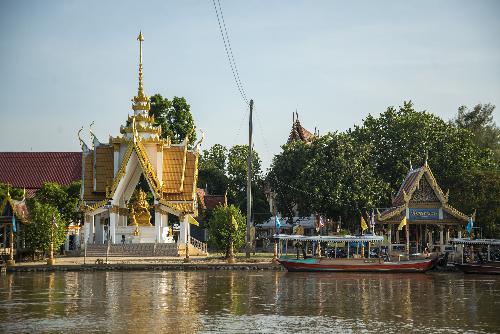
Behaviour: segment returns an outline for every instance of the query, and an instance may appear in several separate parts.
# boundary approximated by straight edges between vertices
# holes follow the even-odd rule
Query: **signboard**
[[[415,220],[439,220],[439,208],[409,208],[409,219],[410,221]]]

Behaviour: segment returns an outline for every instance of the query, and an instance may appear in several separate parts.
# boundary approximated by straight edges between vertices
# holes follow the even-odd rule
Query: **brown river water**
[[[145,333],[366,333],[410,333],[500,332],[500,276],[465,275],[457,273],[409,274],[292,273],[272,271],[169,271],[113,272],[17,273],[0,275],[0,333],[53,332],[77,333],[94,332]]]

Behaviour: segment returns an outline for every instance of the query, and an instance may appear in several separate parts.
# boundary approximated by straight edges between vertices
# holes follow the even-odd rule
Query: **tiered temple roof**
[[[305,129],[301,124],[298,118],[298,114],[295,114],[294,113],[294,118],[291,131],[288,139],[287,143],[290,143],[294,141],[302,141],[306,143],[310,143],[316,138],[316,134],[314,134]]]
[[[392,206],[377,215],[377,220],[382,223],[389,222],[394,223],[399,222],[404,215],[404,211],[410,208],[441,208],[443,212],[439,220],[446,222],[466,223],[469,217],[456,209],[448,203],[448,193],[444,193],[438,184],[427,162],[422,167],[410,170],[392,201]]]

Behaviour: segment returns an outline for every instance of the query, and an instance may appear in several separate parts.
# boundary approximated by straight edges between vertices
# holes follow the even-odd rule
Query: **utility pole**
[[[252,179],[252,136],[253,126],[252,122],[253,114],[253,100],[250,100],[249,130],[249,140],[248,161],[247,184],[247,215],[246,238],[246,259],[250,258],[251,248],[250,234],[252,222],[251,220],[252,210],[252,193],[251,189]]]

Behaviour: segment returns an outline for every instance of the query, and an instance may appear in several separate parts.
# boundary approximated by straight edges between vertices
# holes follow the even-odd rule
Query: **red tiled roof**
[[[416,169],[410,170],[405,179],[401,185],[396,195],[393,200],[393,206],[398,206],[404,204],[404,195],[403,190],[406,194],[410,194],[409,193],[414,184],[420,180],[419,176],[422,169],[423,168],[420,168]]]
[[[74,181],[81,179],[82,167],[82,152],[0,152],[0,183],[7,183],[16,188],[27,188],[27,196],[34,192],[29,189],[38,189],[46,182],[56,182],[60,184],[67,185]]]

